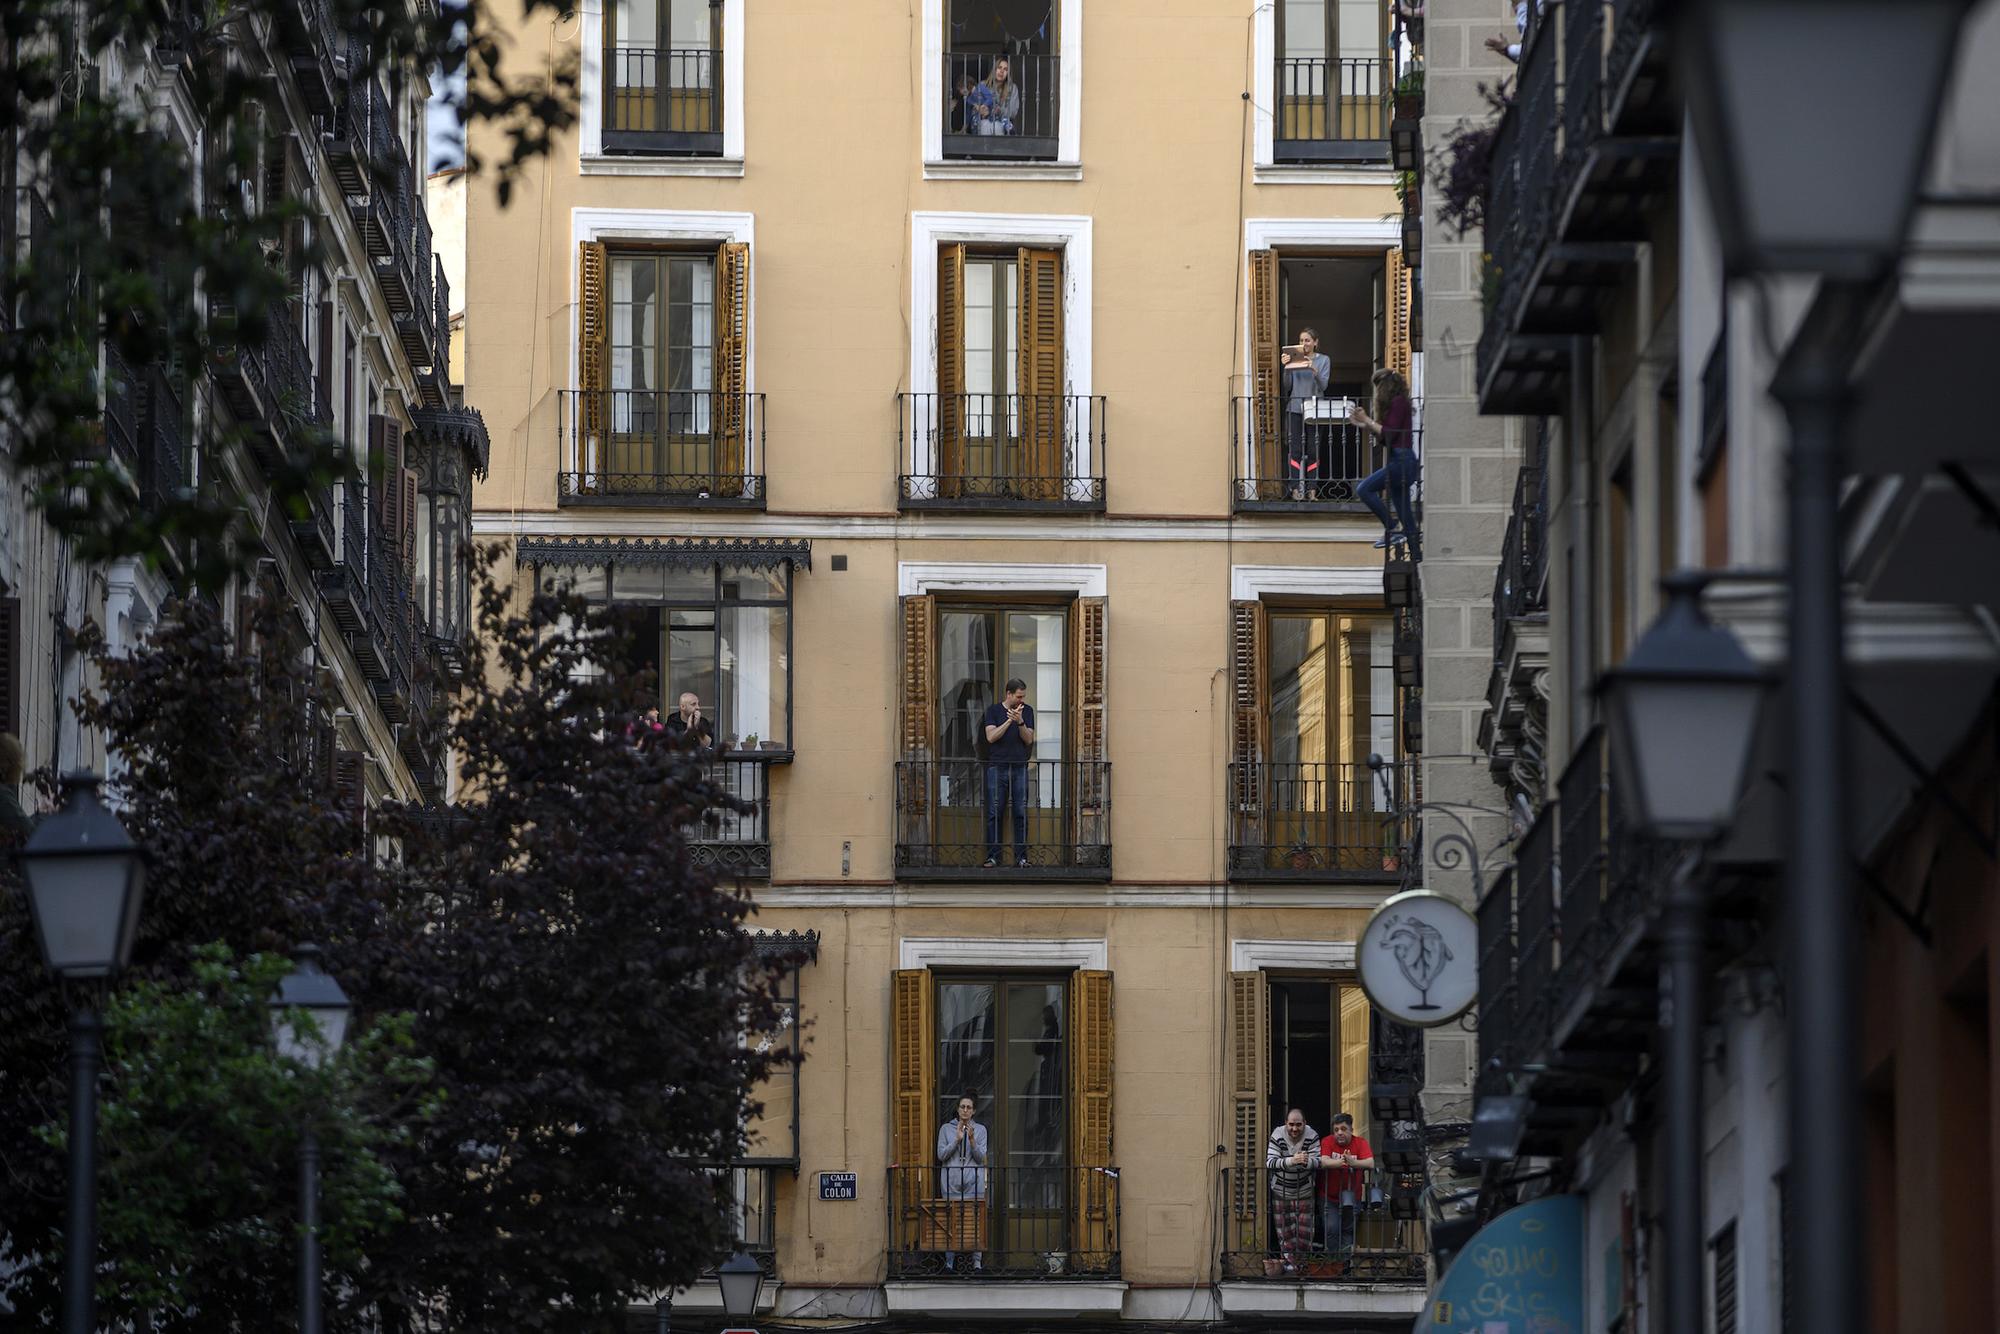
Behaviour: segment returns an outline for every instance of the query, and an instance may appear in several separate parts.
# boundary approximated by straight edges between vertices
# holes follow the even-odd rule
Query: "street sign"
[[[1358,969],[1364,991],[1377,1009],[1403,1024],[1430,1028],[1459,1018],[1477,999],[1478,940],[1476,919],[1455,901],[1427,891],[1411,891],[1388,898],[1378,907],[1361,933],[1357,946]]]
[[[819,1176],[820,1186],[820,1200],[825,1201],[853,1201],[857,1199],[857,1174],[850,1172],[821,1172]]]

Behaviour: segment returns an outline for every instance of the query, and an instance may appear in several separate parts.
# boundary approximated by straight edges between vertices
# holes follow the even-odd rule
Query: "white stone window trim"
[[[1272,595],[1314,597],[1370,595],[1379,597],[1382,593],[1383,575],[1381,565],[1305,567],[1254,565],[1231,565],[1231,600],[1249,601]]]
[[[938,248],[958,243],[1051,247],[1062,250],[1064,394],[1091,394],[1092,219],[1087,216],[914,211],[912,215],[910,392],[935,394],[938,380]],[[913,411],[902,424],[908,435],[898,446],[911,476],[935,475],[934,438]],[[1064,455],[1074,463],[1070,481],[1082,482],[1092,476],[1091,442],[1086,431]]]
[[[899,969],[950,967],[1047,968],[1066,967],[1103,971],[1108,969],[1108,941],[1103,938],[904,937],[900,942]]]
[[[624,174],[670,176],[741,175],[745,152],[744,121],[744,68],[745,0],[722,0],[723,149],[720,158],[683,159],[606,156],[603,151],[603,56],[604,0],[580,0],[579,145],[580,170],[584,174]]]
[[[1032,564],[988,562],[898,562],[898,596],[909,596],[937,592],[1045,592],[1068,593],[1083,597],[1108,597],[1108,572],[1104,564]],[[1376,589],[1380,589],[1380,569],[1376,568]]]
[[[1253,116],[1253,184],[1318,184],[1391,183],[1395,175],[1389,163],[1362,166],[1353,163],[1305,164],[1297,163],[1277,164],[1275,158],[1276,52],[1275,0],[1259,0],[1253,11],[1253,74],[1251,95]]]
[[[1238,939],[1231,942],[1231,972],[1247,972],[1265,970],[1315,970],[1351,973],[1356,968],[1357,946],[1355,941],[1319,941],[1256,939]]]
[[[926,179],[974,179],[1002,177],[1013,179],[1081,179],[1081,125],[1083,49],[1082,0],[1054,0],[1059,37],[1058,144],[1055,162],[977,163],[944,160],[943,152],[945,112],[944,102],[945,16],[944,0],[922,0],[923,67],[919,72],[923,134],[923,173]]]

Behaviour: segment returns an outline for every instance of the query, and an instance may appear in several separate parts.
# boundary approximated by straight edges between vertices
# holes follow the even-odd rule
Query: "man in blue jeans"
[[[1002,700],[988,706],[981,723],[986,744],[985,799],[986,869],[998,866],[1000,854],[1000,817],[1003,807],[1011,805],[1013,845],[1017,867],[1027,867],[1027,777],[1035,724],[1034,710],[1025,703],[1025,682],[1015,677],[1007,682]]]

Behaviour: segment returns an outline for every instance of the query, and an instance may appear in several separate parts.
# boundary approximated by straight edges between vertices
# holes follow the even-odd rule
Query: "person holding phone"
[[[1027,803],[1027,772],[1035,734],[1035,713],[1025,700],[1026,683],[1018,677],[1007,681],[1002,699],[987,708],[982,719],[982,731],[986,746],[985,801],[986,869],[998,866],[1000,854],[1000,819],[1002,810],[1011,807],[1013,846],[1017,867],[1028,868],[1026,807]]]
[[[1330,358],[1320,352],[1316,331],[1308,327],[1300,330],[1297,343],[1282,348],[1281,371],[1285,404],[1286,476],[1294,500],[1307,500],[1325,482],[1323,462],[1311,439],[1305,415],[1305,400],[1324,395],[1331,376]]]

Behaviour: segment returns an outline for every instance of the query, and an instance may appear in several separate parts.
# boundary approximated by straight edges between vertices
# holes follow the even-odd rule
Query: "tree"
[[[316,263],[323,248],[295,230],[310,210],[297,199],[258,203],[258,191],[234,188],[258,178],[261,112],[276,106],[265,50],[315,49],[347,68],[356,88],[380,71],[424,70],[441,79],[463,76],[455,105],[462,122],[496,126],[505,153],[488,163],[503,203],[519,173],[576,122],[573,68],[506,69],[492,7],[485,1],[406,4],[369,0],[7,0],[0,11],[0,180],[6,206],[0,257],[0,305],[10,326],[0,338],[0,428],[21,481],[84,559],[158,558],[173,545],[200,586],[219,587],[253,552],[238,490],[217,463],[233,439],[227,431],[201,443],[210,456],[199,487],[143,490],[107,456],[102,405],[127,400],[149,367],[201,368],[234,347],[262,345],[270,320],[283,310],[293,275],[268,260],[290,234],[296,258]],[[333,441],[320,438],[265,466],[275,512],[305,518],[312,493],[345,466]],[[185,108],[205,147],[197,161],[168,146],[157,101]],[[28,265],[16,263],[16,187],[32,184],[38,204],[27,224],[34,241]],[[568,13],[569,0],[519,0],[525,15]],[[157,65],[172,93],[147,92]],[[194,309],[197,290],[211,301],[206,313]]]
[[[235,643],[206,601],[178,603],[136,654],[98,660],[103,684],[83,712],[106,728],[125,767],[116,785],[129,829],[155,856],[132,981],[188,988],[201,945],[218,940],[239,956],[313,939],[356,1005],[359,1030],[408,1014],[410,1054],[432,1070],[430,1115],[373,1150],[395,1181],[402,1213],[328,1279],[332,1328],[443,1309],[453,1330],[599,1330],[632,1299],[693,1279],[727,1247],[714,1178],[701,1166],[739,1156],[755,1085],[781,1056],[760,1054],[742,1036],[775,1025],[774,963],[760,963],[743,924],[752,904],[693,865],[684,833],[727,803],[692,752],[625,743],[641,682],[589,676],[627,629],[616,612],[557,589],[526,594],[485,580],[479,597],[479,645],[453,698],[450,731],[468,801],[442,811],[387,806],[363,816],[335,799],[325,773],[327,701],[318,697],[289,610],[260,602],[245,642]],[[30,1128],[62,1118],[66,1044],[18,892],[0,897],[0,1151],[11,1204],[0,1220],[1,1297],[25,1313],[52,1311],[60,1257],[62,1162]],[[219,1241],[186,1260],[225,1275],[205,1307],[158,1328],[219,1330],[211,1311],[253,1309],[254,1278]],[[227,1127],[191,1126],[203,1155],[231,1152]],[[107,1199],[107,1213],[146,1202]]]

